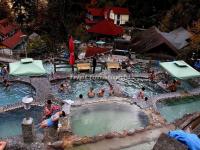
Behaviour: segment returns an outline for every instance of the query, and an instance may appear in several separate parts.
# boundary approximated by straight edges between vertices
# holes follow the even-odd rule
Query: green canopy
[[[180,61],[166,62],[164,62],[160,63],[161,67],[163,67],[168,73],[174,77],[179,79],[184,80],[197,77],[200,77],[200,73],[185,62],[181,60]]]
[[[31,58],[26,58],[24,59],[20,59],[22,60],[17,62],[11,63],[9,63],[9,66],[10,70],[9,74],[15,76],[38,76],[46,74],[46,72],[44,68],[41,60],[34,60]]]

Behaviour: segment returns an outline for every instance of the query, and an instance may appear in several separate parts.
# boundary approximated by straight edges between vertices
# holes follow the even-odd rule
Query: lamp
[[[22,99],[23,105],[24,103],[24,108],[25,110],[29,110],[31,108],[31,104],[33,100],[33,98],[31,97],[26,96]]]
[[[33,117],[32,119],[29,115],[28,117],[28,113],[26,112],[26,117],[23,119],[22,124],[22,134],[24,141],[24,142],[28,143],[26,142],[33,142],[35,134],[34,132],[34,128]],[[32,101],[33,103],[33,98],[28,96],[24,96],[26,97],[23,97],[22,102],[24,105],[24,109],[27,111],[30,110],[31,106]]]

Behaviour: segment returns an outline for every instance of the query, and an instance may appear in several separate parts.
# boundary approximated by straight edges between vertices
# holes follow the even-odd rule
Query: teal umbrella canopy
[[[101,41],[97,41],[96,44],[102,45],[106,43],[105,42],[100,40]]]
[[[200,77],[200,73],[185,62],[181,60],[180,61],[164,62],[160,63],[160,66],[166,70],[169,74],[176,78],[183,80],[192,79],[190,78]]]
[[[82,41],[76,40],[74,40],[74,44],[80,44],[81,42]]]
[[[10,70],[9,74],[15,76],[39,76],[44,75],[46,74],[46,70],[44,69],[43,64],[41,60],[34,60],[31,58],[24,58],[26,59],[21,59],[21,61],[18,61],[13,63],[9,63],[9,66]]]

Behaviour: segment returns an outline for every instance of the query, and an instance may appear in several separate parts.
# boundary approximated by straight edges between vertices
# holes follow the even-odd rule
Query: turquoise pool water
[[[42,114],[42,107],[33,107],[28,111],[24,110],[23,108],[15,110],[9,112],[1,113],[0,116],[0,138],[3,138],[13,136],[20,135],[22,134],[21,125],[22,121],[26,114],[34,119],[34,123],[37,124],[40,122],[41,122]]]
[[[133,105],[117,104],[99,104],[91,106],[79,108],[76,112],[72,112],[71,123],[73,133],[80,136],[92,136],[109,132],[118,131],[128,130],[132,129],[136,129],[141,127],[145,127],[148,123],[148,117],[142,112],[140,110],[137,106]]]
[[[2,85],[4,84],[0,84],[0,106],[2,106],[12,104],[18,102],[20,102],[24,96],[31,95],[31,93],[35,93],[31,86],[30,86],[26,84],[14,82],[15,83],[12,83],[8,89],[4,89],[6,88]]]
[[[64,82],[65,81],[60,81],[52,84],[52,91],[55,96],[60,98],[63,99],[69,99],[74,100],[78,98],[81,93],[83,96],[83,98],[87,98],[87,94],[91,86],[92,87],[94,88],[94,92],[97,93],[101,88],[105,89],[105,96],[108,96],[109,88],[109,83],[107,81],[101,80],[91,80],[87,79],[89,80],[83,80],[79,81],[75,80],[68,81],[71,87],[70,89],[65,91],[66,92],[59,92],[59,88],[60,84]]]
[[[190,113],[196,112],[200,111],[200,97],[189,97],[191,98],[175,99],[164,102],[159,102],[157,103],[157,107],[162,116],[169,122],[171,122],[184,116],[185,114]]]
[[[150,81],[146,79],[135,78],[133,79],[125,78],[121,78],[117,80],[117,84],[119,85],[121,89],[124,94],[124,95],[132,97],[137,97],[138,92],[139,92],[142,87],[145,87],[145,92],[144,92],[146,97],[150,97],[163,93],[164,93],[166,92],[157,85],[158,84],[153,83]]]
[[[144,65],[139,64],[135,64],[131,69],[132,72],[135,73],[147,73],[148,69],[147,71],[147,66],[143,64]],[[153,65],[150,67],[150,69],[155,71],[156,72],[160,71],[163,69],[159,66]]]

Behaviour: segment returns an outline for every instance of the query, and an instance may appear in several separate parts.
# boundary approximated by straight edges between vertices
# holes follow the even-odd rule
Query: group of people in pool
[[[71,89],[71,87],[69,83],[67,82],[63,82],[65,83],[61,83],[58,90],[60,92],[65,92],[67,90]]]
[[[87,94],[88,98],[94,98],[96,94],[94,91],[95,90],[91,87]],[[102,90],[101,88],[97,94],[98,97],[104,97],[105,89],[102,88]],[[111,96],[115,93],[114,92],[113,86],[110,85],[109,95]]]
[[[172,80],[171,82],[165,81],[165,87],[166,89],[171,91],[172,92],[176,92],[177,90],[177,86],[181,85],[181,82],[178,80],[174,80],[176,79]]]

